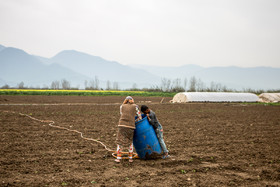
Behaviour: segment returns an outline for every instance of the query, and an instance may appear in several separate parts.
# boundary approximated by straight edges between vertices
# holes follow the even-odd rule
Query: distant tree
[[[144,88],[141,90],[145,91],[158,92],[162,92],[162,91],[161,87],[157,86],[158,85],[154,85],[149,88]]]
[[[200,80],[202,79],[198,79],[196,85],[196,91],[202,92],[203,91],[206,89],[205,86],[204,82],[202,81]]]
[[[44,84],[42,88],[43,89],[49,89],[48,85]]]
[[[184,78],[183,87],[186,92],[187,90],[187,80],[188,82],[187,78]]]
[[[95,76],[94,80],[90,80],[88,83],[86,80],[85,85],[85,89],[92,90],[99,90],[100,89],[99,86],[100,81],[99,80],[97,76]]]
[[[224,85],[222,88],[223,93],[224,92],[228,92],[233,91],[229,89]]]
[[[260,91],[249,88],[244,88],[243,87],[242,92],[253,93],[257,93]],[[264,91],[260,93],[262,93],[265,91],[261,90]]]
[[[106,86],[106,90],[111,90],[111,82],[108,80],[107,79]]]
[[[9,89],[11,87],[7,84],[6,84],[2,86],[1,89]]]
[[[95,80],[90,80],[89,82],[89,86],[85,89],[90,89],[91,90],[95,89]]]
[[[181,79],[177,78],[173,80],[172,83],[172,89],[173,89],[176,88],[174,89],[181,88]]]
[[[61,81],[61,85],[62,89],[70,89],[71,87],[71,86],[70,82],[65,79],[62,79]]]
[[[23,89],[24,87],[24,82],[23,81],[19,83],[18,86],[19,89]]]
[[[220,83],[216,83],[212,81],[211,80],[210,87],[206,89],[207,91],[212,92],[221,92],[221,91],[225,92],[234,91],[229,89],[228,88]]]
[[[98,90],[99,88],[99,82],[100,82],[97,76],[95,76],[95,89]]]
[[[40,85],[36,85],[36,86],[31,85],[28,87],[25,88],[32,89],[41,89]]]
[[[119,83],[117,82],[113,82],[113,90],[119,90]]]
[[[222,84],[220,83],[216,83],[216,87],[215,91],[219,92],[222,91]]]
[[[166,78],[162,78],[161,81],[161,86],[160,87],[162,91],[167,91],[167,83],[168,79]]]
[[[60,82],[56,80],[57,81],[52,81],[51,85],[51,89],[52,89],[56,90],[60,88]]]
[[[133,90],[137,90],[137,84],[135,83],[133,83],[132,88]]]
[[[197,82],[197,78],[196,80],[195,76],[192,76],[190,79],[190,81],[189,86],[190,84],[189,89],[190,92],[195,92],[196,90]]]
[[[185,90],[181,85],[181,79],[179,78],[177,78],[173,80],[172,83],[171,88],[167,91],[174,92],[184,92]]]
[[[209,90],[210,92],[214,92],[216,88],[215,87],[215,82],[211,81]]]
[[[85,89],[87,89],[88,85],[88,81],[86,80],[85,79],[84,86],[85,84]]]
[[[171,86],[171,80],[166,78],[162,78],[161,81],[161,90],[164,91],[169,91]]]

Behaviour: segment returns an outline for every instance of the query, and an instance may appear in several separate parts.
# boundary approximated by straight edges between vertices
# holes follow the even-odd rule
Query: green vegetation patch
[[[177,93],[167,92],[157,92],[137,91],[122,91],[102,90],[43,90],[23,89],[0,89],[0,95],[62,95],[83,96],[125,96],[129,95],[133,96],[137,96],[152,97],[150,96],[159,97],[172,97]]]

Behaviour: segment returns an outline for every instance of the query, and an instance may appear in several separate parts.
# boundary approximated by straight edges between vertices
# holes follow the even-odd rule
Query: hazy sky
[[[49,58],[66,49],[72,49],[98,56],[124,64],[143,64],[169,66],[177,66],[187,64],[197,64],[205,67],[214,66],[239,66],[243,67],[262,66],[280,67],[280,0],[137,0],[12,0],[0,0],[0,44],[23,49],[27,52]]]

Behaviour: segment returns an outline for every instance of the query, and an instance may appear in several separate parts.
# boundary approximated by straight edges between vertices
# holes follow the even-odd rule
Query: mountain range
[[[42,87],[49,87],[53,81],[60,81],[64,79],[68,80],[73,87],[77,87],[81,89],[85,88],[85,81],[89,81],[93,80],[97,77],[100,83],[100,88],[106,88],[107,81],[110,81],[112,87],[113,82],[117,82],[120,88],[123,89],[135,87],[139,88],[156,86],[160,86],[162,78],[173,79],[177,78],[190,80],[191,77],[195,77],[208,85],[212,82],[219,83],[228,87],[228,88],[240,90],[245,88],[258,89],[280,89],[280,68],[264,67],[243,68],[234,66],[228,67],[209,67],[207,68],[190,64],[178,67],[165,67],[142,65],[123,65],[115,61],[109,61],[100,57],[73,50],[66,50],[62,51],[53,57],[49,58],[29,54],[21,49],[0,45],[0,87],[6,84],[13,87],[18,86],[16,85],[23,81],[25,86]]]

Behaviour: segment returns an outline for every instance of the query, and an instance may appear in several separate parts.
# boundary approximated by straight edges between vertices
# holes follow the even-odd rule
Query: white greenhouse
[[[177,93],[173,98],[172,102],[175,103],[195,102],[256,102],[260,99],[259,98],[256,94],[248,93],[241,93],[221,92],[180,92],[182,93]]]
[[[263,93],[259,95],[259,102],[272,103],[280,102],[280,93]]]

